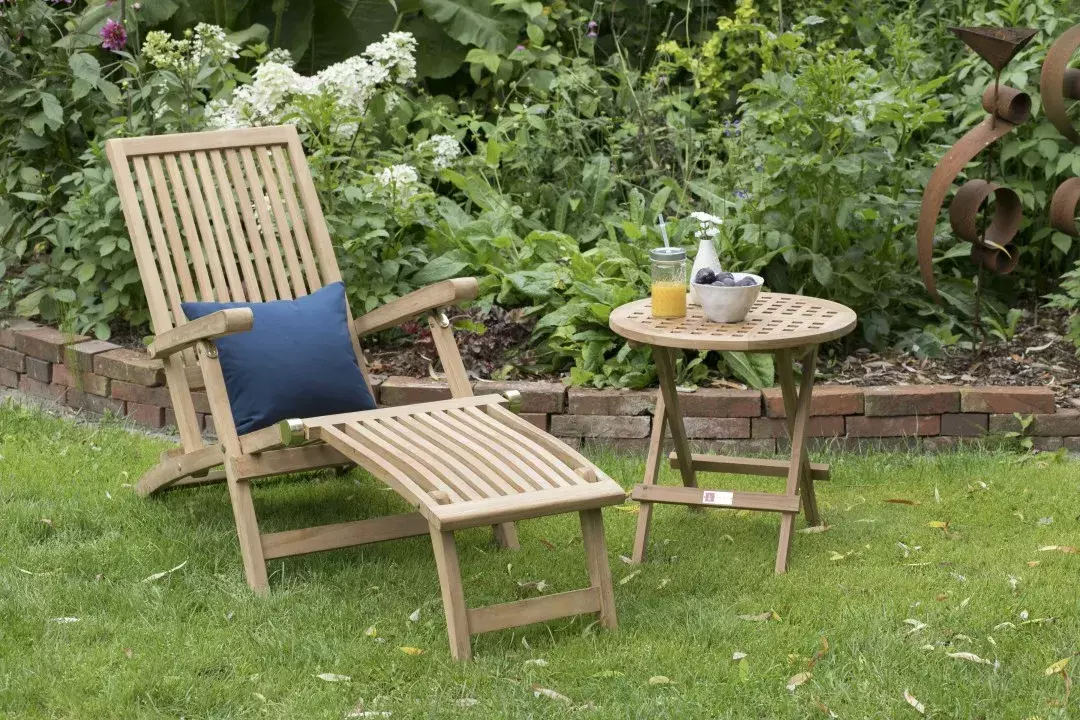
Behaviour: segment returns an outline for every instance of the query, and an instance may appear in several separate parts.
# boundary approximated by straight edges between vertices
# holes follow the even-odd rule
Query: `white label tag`
[[[733,492],[727,491],[719,491],[707,490],[703,492],[702,501],[703,504],[724,506],[733,506]]]

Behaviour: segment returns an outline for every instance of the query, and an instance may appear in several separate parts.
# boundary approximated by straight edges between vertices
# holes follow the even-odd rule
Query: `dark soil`
[[[1064,311],[1042,309],[1037,322],[1029,311],[1010,341],[992,337],[976,356],[967,348],[950,348],[943,357],[925,358],[893,350],[875,352],[864,348],[840,357],[826,349],[819,364],[820,379],[830,383],[863,386],[938,384],[1012,386],[1049,386],[1055,391],[1060,408],[1080,408],[1080,358],[1074,345],[1066,337],[1069,319]],[[454,316],[455,332],[465,367],[475,379],[541,379],[561,381],[561,376],[539,370],[535,351],[527,346],[536,320],[518,309],[507,310],[495,306],[486,314],[474,309]],[[440,377],[441,369],[426,320],[407,324],[397,336],[380,338],[378,342],[364,342],[371,373],[420,377]],[[144,347],[140,333],[128,328],[116,333],[111,341],[130,347]],[[727,387],[746,387],[735,381],[717,378],[712,384]],[[469,330],[469,322],[485,328],[482,333]]]
[[[1073,344],[1065,337],[1069,320],[1065,312],[1042,310],[1037,324],[1030,316],[1024,319],[1010,342],[992,337],[974,358],[971,349],[951,349],[941,358],[923,358],[897,351],[874,352],[863,348],[843,357],[823,351],[819,373],[823,382],[865,386],[937,384],[1012,386],[1049,386],[1055,391],[1061,408],[1080,408],[1080,359]],[[540,379],[561,380],[557,375],[535,371],[535,355],[526,347],[534,322],[517,310],[494,309],[488,316],[474,311],[456,318],[483,323],[488,329],[481,335],[460,328],[455,332],[466,368],[474,378]],[[405,336],[365,347],[372,373],[433,378],[441,370],[427,324],[412,323]],[[713,384],[726,387],[746,387],[726,379],[716,379]]]
[[[1063,311],[1041,310],[1038,323],[1026,317],[1008,343],[993,337],[976,355],[969,349],[953,349],[940,358],[919,358],[907,353],[890,352],[876,353],[866,350],[859,350],[847,357],[824,362],[820,375],[829,382],[857,386],[938,384],[1012,386],[1046,386],[1054,389],[1060,408],[1080,408],[1080,357],[1074,344],[1065,336],[1068,328],[1068,314]]]

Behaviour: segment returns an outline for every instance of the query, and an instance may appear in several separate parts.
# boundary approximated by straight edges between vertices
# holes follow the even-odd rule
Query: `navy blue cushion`
[[[223,309],[252,308],[254,319],[252,330],[215,339],[237,433],[243,434],[272,425],[282,420],[373,409],[375,403],[358,366],[348,323],[344,285],[337,281],[299,299],[252,303],[187,302],[181,306],[188,319],[193,320]]]

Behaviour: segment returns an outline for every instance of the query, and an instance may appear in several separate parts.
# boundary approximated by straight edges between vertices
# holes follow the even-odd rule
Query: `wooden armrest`
[[[456,278],[428,286],[392,301],[354,320],[354,329],[359,337],[400,325],[425,312],[462,301],[475,299],[479,292],[478,281],[474,278]]]
[[[231,308],[217,311],[159,334],[147,348],[150,358],[162,358],[188,348],[203,340],[209,340],[236,333],[250,330],[254,325],[253,311],[249,308]]]

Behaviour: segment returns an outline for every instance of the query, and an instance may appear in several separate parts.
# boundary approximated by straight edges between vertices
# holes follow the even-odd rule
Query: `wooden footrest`
[[[601,597],[599,587],[588,588],[507,603],[467,610],[468,625],[470,634],[484,633],[576,615],[601,611]]]
[[[750,458],[703,454],[692,454],[692,467],[696,471],[777,477],[785,477],[788,473],[791,462],[784,460]],[[830,480],[830,465],[821,463],[810,463],[812,480]],[[673,469],[679,469],[680,462],[676,451],[672,451],[669,456],[670,464]]]
[[[800,501],[798,497],[772,493],[729,491],[677,486],[667,486],[638,484],[632,491],[631,499],[640,502],[690,505],[688,506],[714,507],[792,513],[798,512]]]
[[[320,442],[379,478],[420,511],[434,529],[450,531],[618,504],[625,500],[625,490],[583,456],[503,407],[509,400],[496,394],[293,421],[289,424],[302,427],[305,440]]]

